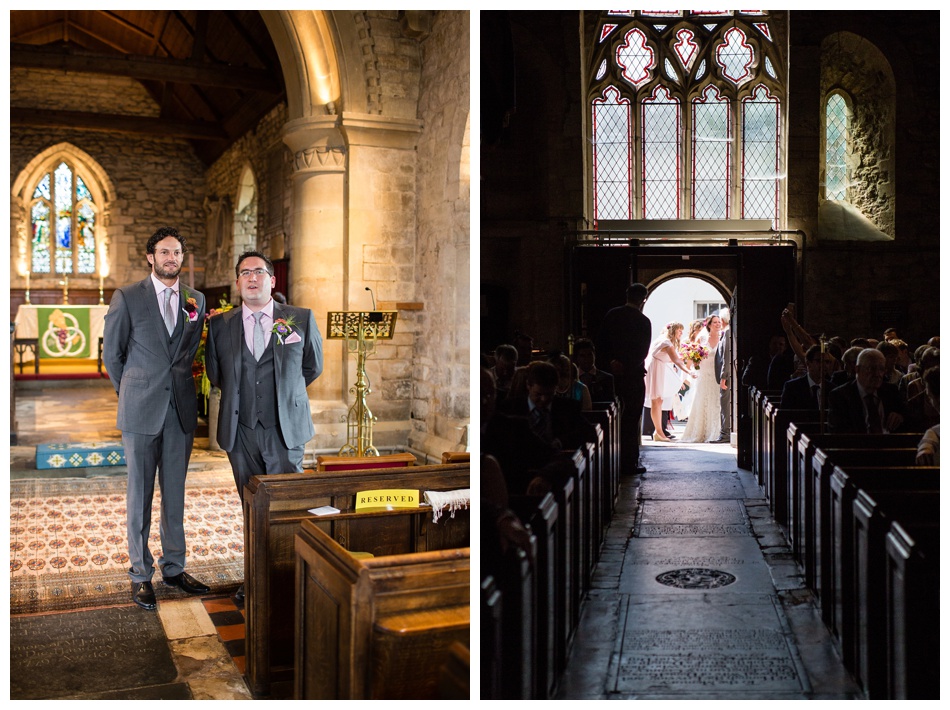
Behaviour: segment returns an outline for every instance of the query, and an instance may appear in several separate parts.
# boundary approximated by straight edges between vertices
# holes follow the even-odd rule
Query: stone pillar
[[[292,228],[289,247],[291,304],[312,309],[322,335],[326,336],[327,312],[344,309],[344,292],[346,255],[345,210],[346,153],[343,138],[337,126],[337,116],[332,116],[296,119],[285,126],[283,139],[294,155]],[[345,403],[345,355],[340,341],[324,341],[324,372],[309,389],[311,400]],[[319,408],[312,407],[317,420]]]

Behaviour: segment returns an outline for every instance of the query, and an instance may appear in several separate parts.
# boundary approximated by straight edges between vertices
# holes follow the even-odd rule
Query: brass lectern
[[[365,368],[366,358],[375,352],[377,340],[393,338],[397,315],[396,311],[374,311],[356,312],[328,312],[327,339],[345,339],[347,351],[357,355],[357,382],[349,391],[355,395],[355,401],[342,420],[347,422],[347,442],[339,451],[339,456],[379,456],[379,452],[372,444],[372,431],[375,418],[366,403],[366,396],[372,392]]]

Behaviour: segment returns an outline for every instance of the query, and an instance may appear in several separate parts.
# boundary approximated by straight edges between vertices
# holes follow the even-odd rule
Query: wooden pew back
[[[303,522],[295,538],[296,578],[295,698],[300,699],[437,699],[439,670],[448,657],[453,642],[469,643],[470,562],[468,548],[357,559],[311,519]],[[412,517],[413,510],[391,511],[390,517]],[[369,524],[369,517],[359,516],[352,519],[355,525]]]
[[[244,505],[245,531],[246,653],[246,672],[250,690],[256,696],[288,696],[293,675],[294,595],[294,536],[303,520],[315,519],[307,510],[327,505],[346,511],[354,509],[356,492],[379,489],[408,489],[446,491],[470,488],[470,468],[467,463],[383,469],[284,474],[252,478],[245,490]],[[469,511],[458,511],[454,519],[444,514],[435,525],[430,510],[423,506],[411,516],[389,518],[376,532],[368,533],[366,526],[353,524],[345,514],[317,519],[318,524],[340,544],[350,549],[385,555],[395,552],[419,552],[469,546]]]

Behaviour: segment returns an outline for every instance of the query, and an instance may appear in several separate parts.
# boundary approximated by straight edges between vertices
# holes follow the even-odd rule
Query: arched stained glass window
[[[778,211],[779,133],[779,108],[777,99],[773,98],[764,85],[758,85],[752,96],[743,100],[742,113],[743,126],[742,171],[743,219],[775,219]]]
[[[825,198],[831,200],[847,200],[848,174],[846,160],[847,137],[850,130],[850,119],[847,105],[844,97],[838,93],[832,93],[828,98],[826,104],[826,112],[825,171]]]
[[[783,181],[781,140],[782,108],[785,100],[783,42],[787,26],[768,11],[663,11],[673,22],[655,25],[655,11],[601,11],[592,25],[589,97],[592,110],[591,134],[593,167],[592,212],[595,222],[616,219],[768,219],[779,227]],[[617,25],[605,39],[602,28]],[[624,175],[629,176],[630,186],[623,188]],[[622,145],[623,136],[629,136],[629,146]]]
[[[595,212],[595,219],[610,220],[627,220],[633,217],[633,202],[631,193],[633,160],[632,154],[633,146],[631,131],[630,101],[621,97],[620,91],[615,86],[608,86],[600,97],[593,101],[592,129],[593,133],[593,185]]]
[[[84,180],[67,161],[62,161],[41,177],[33,191],[30,210],[32,232],[30,268],[34,274],[91,275],[97,273],[96,244],[97,207],[93,197]]]

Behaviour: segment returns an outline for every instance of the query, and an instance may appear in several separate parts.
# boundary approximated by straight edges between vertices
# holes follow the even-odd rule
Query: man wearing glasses
[[[236,267],[236,285],[242,299],[242,306],[210,318],[206,347],[206,367],[210,382],[222,391],[217,430],[217,442],[228,455],[239,494],[243,500],[244,489],[252,476],[302,472],[305,444],[315,435],[306,388],[321,374],[323,367],[322,338],[311,310],[275,302],[271,295],[275,284],[273,264],[263,253],[249,250],[239,256]],[[239,604],[244,602],[244,585],[234,595]]]

